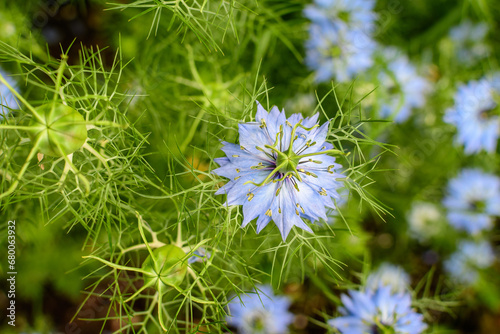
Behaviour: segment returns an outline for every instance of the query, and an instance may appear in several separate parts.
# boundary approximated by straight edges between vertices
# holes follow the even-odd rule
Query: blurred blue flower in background
[[[448,211],[447,217],[451,225],[460,230],[464,230],[472,234],[476,234],[484,230],[492,229],[493,221],[492,216],[500,216],[500,178],[494,175],[485,173],[477,169],[464,169],[457,177],[451,180],[448,185],[448,195],[444,198],[443,203]]]
[[[334,78],[339,82],[345,82],[351,80],[358,74],[372,66],[373,62],[372,56],[376,46],[375,42],[363,35],[360,31],[350,30],[340,30],[330,25],[322,25],[312,24],[309,29],[310,38],[306,43],[306,63],[309,68],[316,71],[315,78],[316,82],[324,82]]]
[[[235,297],[228,305],[230,313],[226,319],[229,325],[236,327],[241,334],[277,334],[288,333],[288,326],[292,323],[294,316],[288,310],[291,303],[288,297],[284,296],[275,296],[271,286],[268,285],[264,286],[258,286],[259,293],[244,295],[240,296],[242,301]]]
[[[410,285],[410,278],[408,274],[399,266],[394,265],[389,263],[382,263],[377,270],[371,273],[367,278],[366,284],[366,288],[370,290],[375,290],[382,286],[385,287],[389,287],[393,293],[401,293],[406,292]]]
[[[467,65],[474,65],[480,60],[487,57],[490,53],[490,48],[485,42],[485,38],[488,32],[488,27],[486,23],[474,23],[469,20],[465,20],[465,21],[449,30],[449,35],[455,46],[454,54],[456,55],[456,59],[461,63]]]
[[[279,228],[284,242],[294,225],[307,231],[312,232],[302,219],[302,217],[314,222],[320,219],[327,221],[326,208],[336,208],[332,199],[340,198],[336,190],[344,185],[336,179],[344,177],[336,172],[341,167],[330,154],[340,153],[332,144],[325,142],[328,131],[328,123],[321,125],[317,124],[318,114],[304,119],[301,114],[293,114],[287,120],[284,110],[280,112],[276,105],[269,113],[257,102],[256,122],[239,124],[239,145],[224,142],[223,150],[228,157],[214,159],[221,167],[212,172],[218,175],[231,179],[215,193],[228,195],[226,205],[243,205],[243,227],[257,217],[257,234],[272,220]]]
[[[329,325],[337,329],[343,334],[378,333],[396,333],[417,334],[422,332],[428,327],[423,321],[423,316],[412,309],[411,306],[412,299],[410,293],[393,293],[391,286],[382,286],[375,290],[368,289],[364,291],[349,290],[349,296],[344,294],[340,297],[344,306],[339,308],[339,311],[343,316],[328,321]]]
[[[452,279],[459,283],[467,285],[472,285],[477,282],[478,276],[479,278],[478,270],[487,268],[491,266],[495,260],[495,255],[491,246],[487,241],[482,241],[478,243],[471,241],[461,241],[457,250],[444,264],[445,270],[448,272]]]
[[[419,75],[416,68],[410,61],[407,56],[394,48],[390,47],[383,50],[383,53],[386,64],[386,69],[379,73],[378,79],[380,83],[380,89],[383,90],[380,95],[380,116],[384,118],[394,117],[394,121],[399,123],[405,121],[410,117],[412,109],[424,107],[426,100],[426,95],[431,91],[431,83],[425,78]]]
[[[373,10],[375,4],[375,0],[315,0],[313,5],[306,6],[304,10],[304,15],[316,24],[325,25],[332,25],[337,28],[346,30],[355,29],[366,32],[369,35],[373,34],[374,24],[377,17]]]
[[[211,257],[211,252],[207,252],[205,248],[201,247],[197,249],[192,253],[193,255],[188,259],[188,263],[191,264],[198,262],[202,263]]]
[[[18,102],[15,96],[7,87],[7,86],[0,82],[0,105],[1,103],[0,110],[0,117],[2,117],[1,115],[5,115],[10,112],[10,109],[19,109]],[[0,73],[8,83],[13,88],[18,91],[17,83],[3,70],[0,67]]]
[[[424,242],[437,235],[438,235],[442,228],[442,224],[439,223],[444,219],[437,205],[425,202],[414,202],[410,211],[407,217],[407,219],[409,226],[409,232],[411,237],[415,238],[421,242]]]
[[[304,11],[304,15],[312,21],[309,30],[309,39],[306,43],[306,65],[316,72],[315,78],[317,82],[324,82],[334,78],[340,82],[346,82],[373,65],[373,53],[377,44],[373,41],[372,34],[376,16],[372,10],[375,1],[365,0],[348,1],[344,0],[316,0],[315,5],[307,6]]]
[[[499,107],[495,99],[500,92],[500,86],[495,76],[493,80],[482,79],[478,81],[472,81],[466,84],[459,86],[454,98],[455,103],[453,108],[448,109],[444,117],[444,121],[457,127],[456,143],[463,144],[465,153],[470,154],[477,153],[482,150],[492,153],[495,152],[500,130],[500,124]]]

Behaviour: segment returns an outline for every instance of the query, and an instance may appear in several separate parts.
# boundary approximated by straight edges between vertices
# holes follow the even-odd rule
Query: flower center
[[[340,11],[338,14],[339,19],[340,19],[345,22],[348,23],[350,22],[350,16],[351,16],[350,12],[346,11]]]
[[[475,211],[484,212],[484,211],[486,208],[486,204],[484,201],[480,200],[474,200],[470,202],[471,207],[473,211]]]
[[[279,173],[284,174],[288,173],[292,173],[297,170],[297,166],[300,159],[293,151],[286,152],[282,152],[278,151],[277,154],[278,156],[276,162],[276,166],[279,167]]]
[[[290,137],[290,143],[288,149],[283,152],[277,148],[283,137],[283,128],[281,125],[280,130],[276,135],[276,139],[273,145],[264,145],[265,148],[276,154],[276,163],[275,167],[262,182],[258,183],[252,181],[248,181],[243,184],[252,184],[256,186],[263,186],[270,182],[275,182],[282,181],[288,177],[295,177],[300,183],[302,180],[299,171],[311,176],[316,177],[316,175],[303,169],[297,169],[299,162],[302,158],[328,154],[343,154],[342,151],[334,149],[325,150],[311,153],[304,153],[304,148],[300,149],[297,154],[293,150],[293,144],[299,136],[296,133],[297,128],[301,128],[307,131],[310,131],[320,125],[315,125],[309,129],[301,125],[302,119],[298,123],[293,126]],[[310,147],[316,145],[316,141],[312,144],[310,140],[305,143],[305,147]],[[266,153],[269,157],[274,158],[270,153],[265,151],[263,148],[256,146],[257,149]],[[310,162],[322,164],[322,161],[309,159]],[[258,165],[250,167],[253,169],[260,169],[263,167]],[[276,180],[275,175],[279,173],[280,178]],[[298,189],[296,182],[294,186]]]
[[[479,113],[479,115],[480,119],[484,120],[488,120],[489,119],[495,115],[500,115],[500,109],[498,105],[495,105],[494,107],[482,109]]]

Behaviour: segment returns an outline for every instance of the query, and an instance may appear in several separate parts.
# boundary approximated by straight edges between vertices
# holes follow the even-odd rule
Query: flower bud
[[[60,103],[53,104],[49,103],[36,108],[37,111],[43,120],[42,122],[34,116],[30,123],[31,130],[30,135],[33,141],[40,137],[39,147],[39,151],[44,154],[50,156],[59,157],[70,154],[82,147],[87,138],[87,130],[83,116],[74,109],[70,107]]]
[[[142,266],[143,270],[150,274],[144,276],[144,282],[147,286],[153,281],[156,286],[158,280],[166,286],[178,286],[183,280],[187,271],[187,260],[183,261],[185,254],[181,248],[173,245],[166,245],[153,250],[153,254],[147,257]]]

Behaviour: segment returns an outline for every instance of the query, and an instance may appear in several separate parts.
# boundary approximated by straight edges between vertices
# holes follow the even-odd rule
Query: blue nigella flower
[[[438,206],[432,203],[424,202],[414,202],[410,211],[408,214],[407,219],[409,226],[409,232],[410,236],[417,239],[421,242],[425,242],[437,235],[442,231],[444,221],[443,216]]]
[[[384,263],[379,266],[377,270],[373,272],[367,277],[366,284],[366,288],[370,290],[375,290],[381,286],[387,286],[391,288],[392,292],[396,293],[399,292],[406,292],[410,284],[410,278],[408,274],[399,266],[394,265],[389,263]]]
[[[443,201],[444,206],[448,209],[448,219],[451,225],[458,229],[467,231],[472,234],[476,234],[484,230],[492,229],[493,221],[492,216],[500,216],[500,178],[494,175],[485,173],[477,169],[464,169],[459,176],[451,180],[448,185],[448,195]]]
[[[373,11],[375,4],[375,0],[315,0],[313,5],[306,6],[304,10],[304,15],[314,23],[322,25],[332,25],[339,29],[350,30],[354,29],[365,32],[366,34],[371,36],[373,32],[376,15]]]
[[[258,286],[259,293],[250,294],[241,296],[241,301],[237,298],[233,299],[228,305],[230,313],[226,319],[229,325],[236,327],[241,334],[281,334],[288,333],[288,326],[292,323],[294,316],[288,310],[291,303],[288,297],[284,296],[275,296],[271,286]]]
[[[488,46],[485,42],[485,38],[488,32],[488,27],[486,23],[481,23],[473,24],[470,20],[466,20],[459,25],[454,27],[450,30],[449,35],[455,46],[454,55],[459,62],[466,65],[473,65],[478,61],[486,57],[490,54],[490,50]]]
[[[412,299],[410,293],[393,292],[390,286],[381,286],[374,290],[368,289],[364,291],[349,290],[349,296],[345,294],[341,296],[343,307],[339,308],[339,312],[344,316],[328,320],[328,324],[338,330],[343,334],[378,333],[395,333],[416,334],[421,333],[428,327],[423,321],[423,316],[412,309],[411,306]]]
[[[340,82],[345,82],[350,80],[363,71],[372,66],[373,62],[372,56],[377,44],[362,31],[338,28],[333,25],[313,24],[309,26],[309,39],[306,43],[306,57],[305,61],[308,67],[316,71],[315,78],[316,82],[324,82],[334,78]]]
[[[201,247],[197,249],[192,253],[193,255],[188,260],[188,264],[192,264],[198,262],[202,263],[211,257],[211,252],[207,252],[205,248]]]
[[[453,125],[457,128],[456,143],[463,144],[465,153],[470,154],[477,153],[482,150],[492,153],[495,152],[498,138],[500,133],[500,113],[497,101],[500,93],[499,86],[496,80],[491,81],[486,79],[482,79],[478,81],[472,81],[464,85],[459,86],[454,98],[455,103],[454,107],[447,110],[444,118],[445,122]]]
[[[304,218],[314,222],[320,219],[327,220],[326,208],[336,208],[332,199],[340,198],[336,190],[343,185],[336,179],[344,177],[335,171],[341,167],[330,154],[342,153],[334,149],[332,144],[325,142],[328,131],[328,123],[321,125],[317,124],[318,114],[304,119],[300,114],[293,114],[287,120],[284,110],[280,112],[277,107],[273,107],[269,113],[257,102],[256,122],[239,124],[240,145],[224,142],[223,152],[228,156],[214,160],[222,167],[214,170],[215,174],[229,178],[229,182],[219,189],[216,194],[227,194],[227,205],[243,205],[243,227],[257,217],[257,234],[272,220],[279,228],[284,241],[294,225],[307,231],[312,232],[302,219]]]
[[[477,282],[478,276],[479,278],[478,270],[487,268],[491,266],[495,260],[495,255],[492,248],[488,242],[484,241],[478,243],[471,241],[463,241],[458,245],[458,249],[444,264],[445,269],[456,282],[467,285],[472,285]]]
[[[372,0],[316,0],[314,5],[307,6],[304,11],[304,15],[312,21],[309,30],[309,39],[306,43],[306,65],[317,72],[315,78],[317,82],[325,82],[335,77],[337,81],[342,82],[348,81],[361,72],[373,65],[372,55],[376,45],[372,37],[376,16],[372,9],[376,3]]]
[[[309,28],[309,39],[306,43],[306,63],[309,68],[316,71],[315,78],[316,82],[324,82],[334,78],[340,82],[345,82],[350,80],[363,71],[373,65],[373,60],[372,56],[376,46],[375,42],[361,31],[357,30],[339,29],[332,25],[327,25],[311,24]]]
[[[10,109],[18,109],[18,102],[15,96],[4,84],[0,82],[0,118],[2,117],[1,115],[5,115],[10,112]],[[11,87],[18,91],[17,83],[4,71],[0,67],[0,73],[7,82]]]
[[[430,92],[431,86],[430,82],[426,79],[418,74],[416,67],[410,61],[406,55],[402,54],[395,48],[388,48],[384,50],[384,60],[387,64],[387,68],[379,74],[378,78],[380,83],[380,89],[384,91],[378,93],[381,98],[380,116],[385,118],[390,117],[394,117],[394,121],[399,123],[407,120],[410,116],[413,109],[423,107],[426,101],[426,95]]]

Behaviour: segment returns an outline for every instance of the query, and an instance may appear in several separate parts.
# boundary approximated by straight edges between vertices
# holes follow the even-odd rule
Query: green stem
[[[146,276],[151,276],[151,273],[143,270],[139,268],[136,268],[118,265],[109,261],[100,258],[92,255],[87,255],[89,256],[84,256],[81,258],[88,259],[86,258],[98,260],[100,262],[107,265],[112,268],[117,269],[129,271],[137,272],[142,274]]]
[[[158,279],[158,285],[157,289],[158,293],[157,292],[158,304],[158,320],[162,329],[166,332],[168,332],[168,330],[165,325],[163,319],[162,305],[163,289],[163,284],[160,279],[159,281]]]
[[[153,254],[153,252],[149,245],[149,244],[145,236],[142,224],[143,222],[142,216],[136,211],[136,216],[138,217],[139,229],[140,234],[143,240],[150,255],[154,262],[156,260]]]
[[[73,172],[77,177],[84,184],[85,190],[85,194],[88,194],[90,191],[90,184],[86,177],[80,172],[72,162],[71,158],[70,160],[70,155],[72,158],[72,153],[66,156],[59,142],[58,141],[54,141],[62,156],[65,161],[70,167]]]
[[[187,136],[185,139],[182,143],[180,147],[181,152],[184,153],[187,147],[193,138],[196,132],[196,130],[199,124],[200,123],[205,112],[202,108],[199,113],[197,115],[194,121],[191,126]]]
[[[16,179],[11,185],[7,191],[1,194],[0,195],[0,199],[5,197],[11,194],[16,188],[19,183],[19,180],[23,177],[24,173],[25,173],[30,161],[34,156],[36,153],[38,149],[39,144],[41,140],[41,137],[38,137],[36,141],[20,171],[16,178]]]

